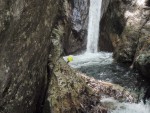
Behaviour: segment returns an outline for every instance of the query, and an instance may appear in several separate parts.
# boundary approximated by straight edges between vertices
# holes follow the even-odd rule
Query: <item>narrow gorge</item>
[[[0,113],[149,113],[150,111],[150,53],[150,0],[42,0],[0,0]],[[68,56],[72,57],[73,61],[68,62]]]

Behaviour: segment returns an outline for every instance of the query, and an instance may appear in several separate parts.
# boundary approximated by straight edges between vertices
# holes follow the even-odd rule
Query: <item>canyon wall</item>
[[[66,29],[64,35],[63,46],[64,50],[64,54],[69,54],[82,52],[80,51],[85,50],[87,41],[86,38],[87,38],[88,22],[88,18],[89,8],[90,0],[70,0],[68,6],[66,3],[66,15],[65,13],[66,23],[67,23],[65,29]]]
[[[59,0],[43,0],[45,1],[37,0],[8,0],[10,1],[5,0],[1,0],[0,3],[0,62],[0,113],[38,113],[42,109],[42,105],[44,102],[46,92],[46,88],[48,83],[48,77],[50,76],[47,71],[48,56],[49,56],[51,41],[51,34],[52,30],[56,24],[58,15],[63,2]]]

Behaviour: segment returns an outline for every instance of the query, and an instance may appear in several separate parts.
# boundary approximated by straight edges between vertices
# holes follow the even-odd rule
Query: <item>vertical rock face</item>
[[[101,23],[101,30],[100,35],[101,33],[102,42],[107,42],[104,40],[108,40],[109,45],[113,44],[111,45],[113,46],[109,46],[114,48],[114,58],[118,61],[120,62],[133,63],[132,67],[136,67],[141,73],[141,74],[146,76],[149,77],[150,71],[149,73],[150,63],[149,55],[150,55],[149,49],[150,29],[150,9],[149,0],[124,0],[118,1],[120,0],[115,0],[110,2],[107,11],[103,15]],[[105,50],[107,48],[110,50],[109,48],[104,46],[100,43],[100,47]]]
[[[108,8],[108,6],[110,2],[110,0],[102,0],[101,15],[102,18],[103,16],[103,14],[106,13],[106,12]]]
[[[58,13],[62,1],[58,0],[43,0],[45,1],[37,0],[14,0],[16,1],[8,0],[0,0],[0,113],[32,113],[36,112],[36,113],[40,112],[42,102],[45,94],[47,81],[47,64],[49,51],[51,30],[55,24],[56,17]]]
[[[66,7],[65,5],[66,9],[65,16],[67,24],[65,30],[66,28],[64,35],[65,37],[63,47],[64,45],[64,53],[67,54],[76,53],[74,52],[80,51],[85,49],[86,45],[87,30],[88,26],[88,20],[89,4],[89,0],[72,0],[67,2],[66,3]]]
[[[124,8],[124,4],[118,0],[112,0],[114,1],[107,0],[103,0],[102,11],[102,16],[100,24],[100,33],[99,46],[101,51],[110,51],[112,52],[116,46],[117,42],[116,44],[118,38],[121,33],[123,29],[123,26],[125,26],[124,15],[123,17],[124,11],[122,8]]]

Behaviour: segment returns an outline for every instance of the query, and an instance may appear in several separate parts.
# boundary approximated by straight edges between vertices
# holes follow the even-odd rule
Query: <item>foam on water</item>
[[[150,113],[150,106],[148,102],[145,106],[143,103],[144,102],[136,103],[121,103],[116,100],[115,100],[112,98],[105,98],[100,101],[105,105],[106,103],[107,105],[106,106],[110,108],[109,111],[109,113]]]
[[[86,53],[81,55],[77,55],[77,56],[72,55],[73,57],[73,61],[69,63],[70,66],[74,68],[79,68],[83,66],[87,66],[97,64],[109,64],[113,62],[112,55],[112,53],[100,52],[98,53]],[[67,61],[67,57],[68,56],[64,57],[64,60]]]

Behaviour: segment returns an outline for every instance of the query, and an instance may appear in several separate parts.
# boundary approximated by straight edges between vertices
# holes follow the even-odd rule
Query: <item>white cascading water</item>
[[[137,103],[128,103],[122,102],[124,103],[119,102],[116,100],[112,98],[105,98],[101,100],[102,104],[105,103],[104,105],[106,105],[107,102],[107,106],[108,106],[112,109],[108,109],[108,113],[150,113],[150,106],[149,108],[150,104],[148,102],[145,106],[143,102]]]
[[[88,30],[87,43],[87,48],[86,52],[89,53],[96,53],[98,51],[98,47],[99,31],[99,26],[101,11],[102,0],[90,0],[89,16]]]

